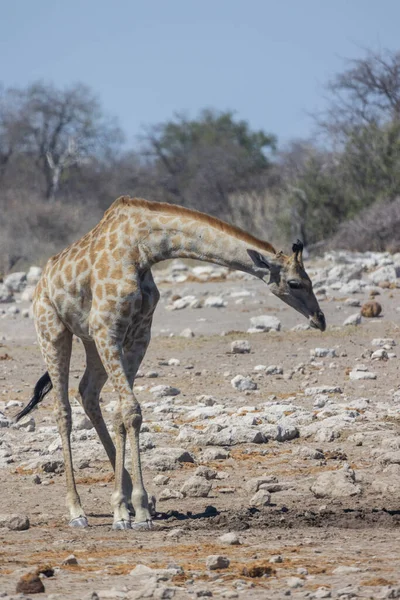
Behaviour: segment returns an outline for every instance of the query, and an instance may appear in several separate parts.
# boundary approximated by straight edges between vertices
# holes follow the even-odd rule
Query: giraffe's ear
[[[278,266],[274,260],[266,257],[260,253],[256,251],[251,249],[247,249],[248,254],[258,268],[271,270],[276,269]]]

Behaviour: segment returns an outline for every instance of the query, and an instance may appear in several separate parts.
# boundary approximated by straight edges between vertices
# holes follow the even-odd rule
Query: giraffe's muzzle
[[[326,320],[323,312],[318,310],[315,314],[310,317],[310,323],[311,327],[318,329],[323,332],[326,328]]]

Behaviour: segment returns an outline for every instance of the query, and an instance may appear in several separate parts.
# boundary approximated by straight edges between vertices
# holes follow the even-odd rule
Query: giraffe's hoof
[[[79,528],[87,528],[88,526],[88,521],[86,517],[85,516],[81,516],[76,518],[75,518],[70,521],[69,524],[70,527]]]
[[[140,522],[134,522],[132,525],[132,529],[139,530],[151,530],[154,528],[152,520],[148,519],[148,520]]]
[[[115,530],[124,530],[131,529],[132,527],[130,522],[126,520],[121,520],[114,523],[113,524],[112,529]]]

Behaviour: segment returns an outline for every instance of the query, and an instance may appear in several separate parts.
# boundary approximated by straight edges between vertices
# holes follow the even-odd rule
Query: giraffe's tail
[[[33,396],[29,403],[25,406],[21,412],[16,415],[13,422],[17,422],[32,410],[37,404],[41,402],[46,395],[50,392],[53,386],[48,372],[46,372],[38,381],[35,386]]]

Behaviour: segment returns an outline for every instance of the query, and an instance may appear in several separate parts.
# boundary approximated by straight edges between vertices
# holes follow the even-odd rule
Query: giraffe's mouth
[[[318,311],[318,312],[311,316],[309,320],[311,327],[318,329],[322,332],[326,330],[326,320],[323,312],[322,311]]]

